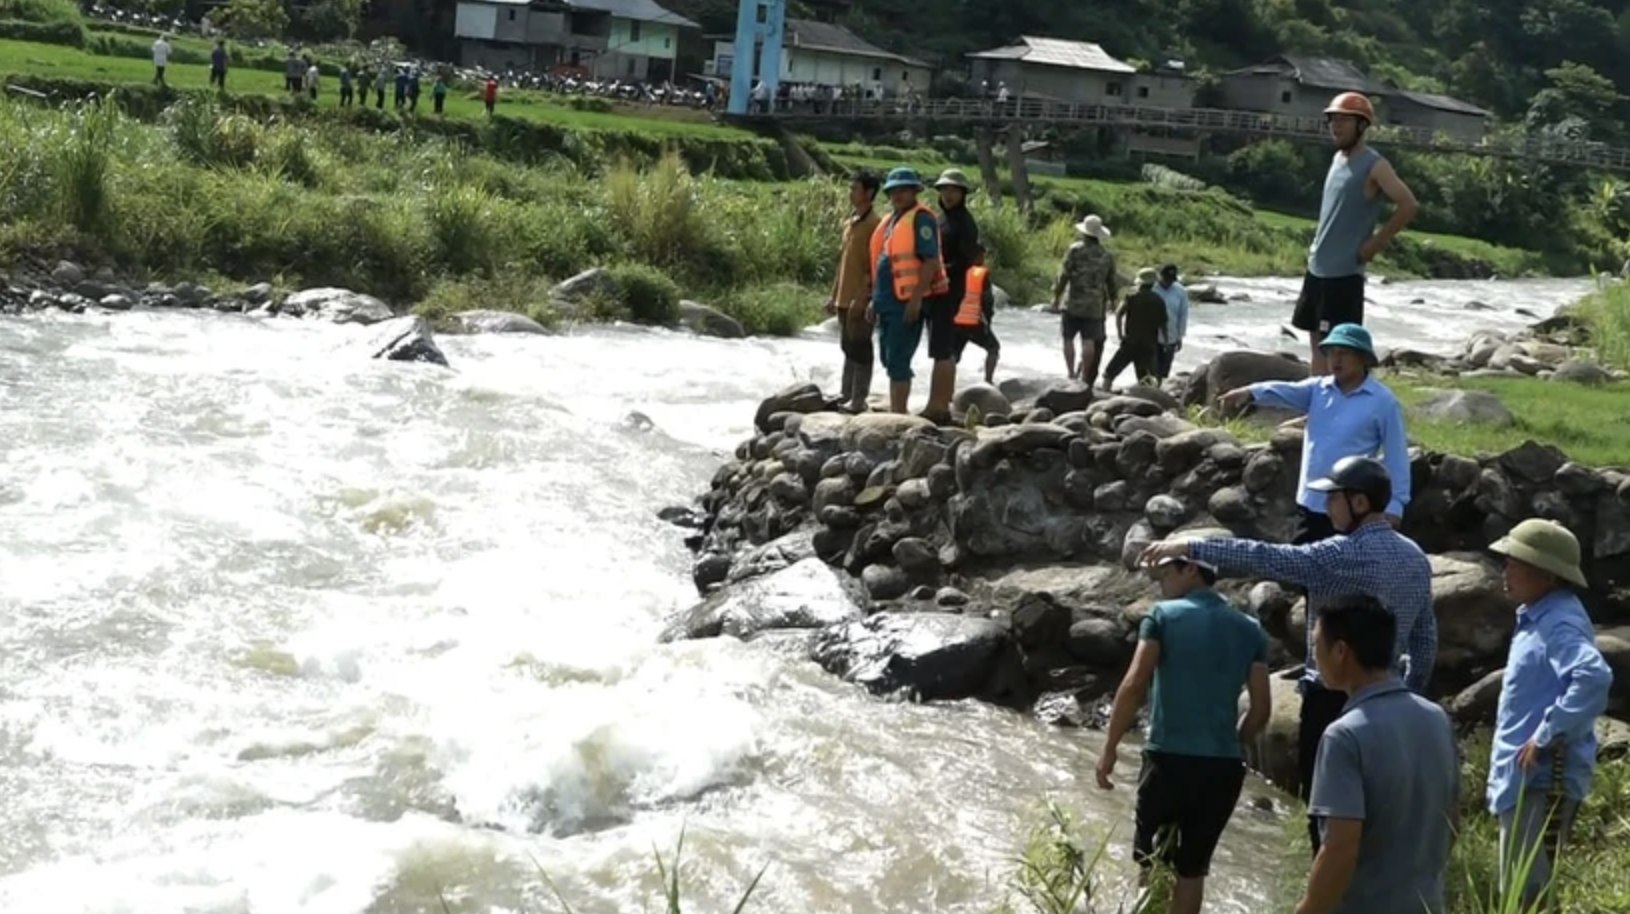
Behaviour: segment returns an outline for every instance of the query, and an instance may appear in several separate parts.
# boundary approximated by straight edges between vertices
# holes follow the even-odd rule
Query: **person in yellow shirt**
[[[866,411],[876,356],[872,339],[873,325],[867,317],[867,308],[871,295],[869,243],[880,220],[874,209],[874,202],[881,185],[881,179],[868,169],[855,173],[849,191],[853,212],[844,227],[834,282],[826,307],[827,312],[838,316],[841,351],[845,357],[837,404],[843,411],[856,413]]]

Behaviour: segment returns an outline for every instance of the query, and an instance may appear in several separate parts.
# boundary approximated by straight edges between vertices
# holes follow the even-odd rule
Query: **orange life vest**
[[[916,253],[915,225],[917,212],[933,214],[920,203],[910,210],[882,221],[874,231],[870,245],[871,263],[874,270],[886,244],[894,293],[901,302],[909,302],[917,290],[922,262]],[[925,296],[942,295],[949,291],[949,283],[941,258],[935,258],[935,271]],[[908,226],[905,233],[893,232],[894,227],[901,224]],[[938,223],[935,219],[934,237],[938,237]]]
[[[988,278],[988,269],[983,266],[970,266],[966,273],[966,289],[954,319],[954,324],[958,326],[975,327],[981,323],[983,316],[983,300]]]

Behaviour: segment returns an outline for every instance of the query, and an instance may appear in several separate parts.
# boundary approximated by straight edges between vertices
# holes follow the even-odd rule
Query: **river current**
[[[797,659],[727,640],[657,645],[664,620],[696,599],[681,532],[656,520],[655,510],[695,496],[749,428],[757,400],[786,383],[812,378],[831,389],[840,360],[830,326],[787,340],[719,341],[659,330],[605,326],[552,337],[442,337],[453,370],[368,361],[357,328],[191,312],[0,317],[0,857],[0,910],[10,914],[365,914],[557,910],[539,866],[580,913],[655,909],[654,847],[669,856],[684,829],[688,911],[728,911],[753,875],[769,864],[752,911],[988,913],[1004,896],[1012,859],[1044,798],[1077,807],[1095,834],[1109,833],[1114,871],[1125,873],[1135,753],[1124,752],[1118,791],[1091,785],[1099,738],[972,703],[924,707],[873,698]],[[1518,329],[1586,291],[1586,281],[1374,284],[1369,324],[1381,345],[1449,351],[1474,328]],[[1252,301],[1195,307],[1180,369],[1226,348],[1304,349],[1284,333],[1294,281],[1221,280]],[[1208,911],[1260,911],[1282,849],[1283,822],[1249,805],[1270,789],[1253,780],[1217,857]],[[1002,311],[1003,374],[1062,374],[1054,317]]]

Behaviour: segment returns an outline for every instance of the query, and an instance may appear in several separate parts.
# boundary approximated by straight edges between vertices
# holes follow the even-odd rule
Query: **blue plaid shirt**
[[[1430,563],[1422,550],[1412,541],[1379,520],[1364,523],[1348,534],[1304,545],[1282,545],[1242,539],[1221,538],[1197,541],[1190,545],[1190,556],[1228,571],[1259,575],[1305,587],[1311,600],[1363,594],[1377,599],[1397,618],[1395,661],[1407,653],[1406,685],[1416,692],[1423,692],[1432,673],[1437,649],[1437,628],[1432,606]],[[1305,683],[1318,683],[1313,651],[1314,616],[1308,612]]]

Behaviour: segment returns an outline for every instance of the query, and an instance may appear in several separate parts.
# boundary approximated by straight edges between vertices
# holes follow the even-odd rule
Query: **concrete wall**
[[[539,60],[539,55],[549,51],[530,45],[496,43],[464,38],[459,44],[459,63],[464,66],[478,66],[493,70],[515,69],[519,70],[546,69],[548,64]]]
[[[1335,93],[1332,91],[1302,86],[1288,77],[1276,75],[1224,76],[1221,83],[1221,93],[1224,107],[1238,110],[1263,112],[1303,117],[1322,117],[1323,110]]]
[[[1196,89],[1195,81],[1182,75],[1139,73],[1132,77],[1132,91],[1127,103],[1137,106],[1173,109],[1193,108]]]
[[[869,89],[875,82],[881,82],[889,95],[896,95],[908,84],[919,93],[927,93],[932,76],[930,68],[907,65],[897,60],[790,47],[783,50],[780,78],[782,82],[851,86],[857,83]],[[734,42],[714,42],[710,71],[724,77],[735,64]]]
[[[972,76],[974,85],[987,80],[991,93],[995,92],[999,83],[1005,82],[1011,96],[1027,95],[1082,105],[1117,105],[1134,103],[1130,98],[1134,74],[1115,74],[1039,65],[1026,65],[1019,61],[975,59]]]
[[[640,22],[614,17],[611,21],[611,27],[608,48],[619,54],[671,59],[677,55],[679,38],[677,26],[665,23]]]
[[[1389,98],[1378,114],[1386,125],[1426,129],[1460,139],[1476,142],[1484,138],[1487,130],[1487,120],[1480,116],[1440,110],[1426,107],[1402,98]]]
[[[496,34],[498,8],[492,4],[470,3],[458,3],[455,24],[455,35],[461,38],[469,38],[491,40],[495,38]]]
[[[560,12],[529,11],[525,40],[529,43],[540,45],[563,45],[568,44],[567,38],[569,34],[568,23],[565,13]]]

